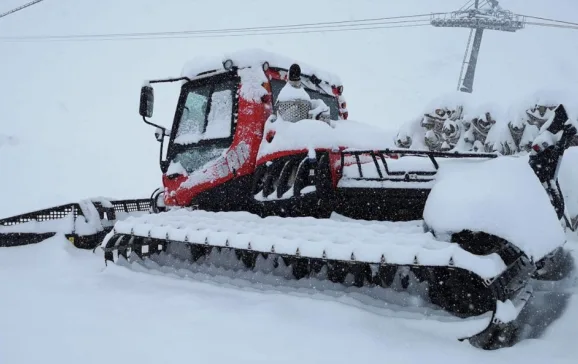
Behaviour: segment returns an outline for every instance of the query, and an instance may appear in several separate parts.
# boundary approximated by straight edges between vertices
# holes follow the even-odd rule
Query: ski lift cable
[[[4,37],[0,37],[0,39],[9,39],[13,40],[26,39],[36,39],[40,40],[50,38],[85,38],[116,37],[139,36],[153,36],[168,35],[191,34],[220,33],[252,31],[280,30],[294,28],[320,27],[323,26],[342,25],[347,26],[348,24],[359,25],[373,25],[367,23],[376,22],[384,22],[397,19],[405,19],[425,17],[429,17],[433,15],[446,14],[444,13],[431,13],[427,14],[420,14],[416,15],[372,18],[365,19],[327,22],[307,23],[283,25],[235,28],[210,29],[179,31],[149,32],[121,33],[83,34],[69,35],[24,36]],[[427,21],[425,20],[416,19],[412,21]]]
[[[30,2],[15,8],[1,14],[0,13],[0,18],[2,18],[9,15],[21,10],[22,10],[38,3],[45,0],[35,0]]]
[[[574,26],[574,25],[554,24],[550,23],[530,22],[526,22],[525,24],[529,25],[533,25],[546,27],[550,27],[568,29],[578,29],[578,24]]]
[[[147,33],[128,33],[106,34],[74,35],[48,36],[24,37],[0,37],[0,39],[47,39],[45,38],[56,39],[83,38],[97,38],[130,37],[149,36],[153,37],[158,36],[165,36],[185,34],[225,34],[241,32],[254,32],[282,30],[316,29],[355,27],[360,26],[386,25],[393,24],[408,23],[412,24],[419,23],[430,22],[429,18],[421,20],[411,20],[389,21],[383,21],[370,23],[348,24],[332,24],[320,26],[314,26],[310,25],[304,26],[296,26],[279,29],[275,28],[259,29],[251,29],[243,30],[239,29],[225,30],[212,30],[208,32],[198,31],[155,32]]]
[[[377,21],[373,19],[364,19],[359,23],[351,23],[354,21],[347,21],[347,25],[342,22],[332,22],[318,23],[322,25],[308,24],[302,24],[267,27],[237,28],[222,29],[200,30],[184,31],[162,32],[130,33],[95,34],[75,35],[59,35],[0,37],[0,41],[64,40],[85,39],[110,39],[114,38],[127,39],[142,37],[148,37],[152,38],[188,35],[215,35],[213,36],[227,35],[231,33],[252,33],[278,31],[307,30],[322,30],[340,27],[346,30],[361,26],[380,26],[393,24],[410,23],[406,25],[418,24],[427,22],[429,25],[429,19],[402,20],[394,21]],[[399,17],[391,17],[395,19],[399,19]]]
[[[458,11],[461,11],[469,9],[469,7],[471,7],[472,3],[476,0],[470,0],[460,8],[459,7]]]
[[[532,19],[548,21],[562,24],[566,24],[576,26],[578,26],[578,23],[565,21],[553,19],[545,18],[541,17],[537,17],[528,15],[516,14],[523,17],[524,17],[528,19]]]
[[[77,37],[73,38],[23,39],[8,39],[0,38],[0,42],[40,42],[93,41],[128,40],[143,40],[166,39],[199,38],[215,38],[236,37],[262,35],[278,35],[297,34],[316,33],[339,32],[367,30],[417,27],[430,26],[430,23],[420,24],[412,24],[390,25],[384,23],[371,26],[363,26],[344,28],[326,29],[328,28],[312,29],[291,29],[287,30],[262,32],[248,31],[244,33],[202,34],[194,34],[182,33],[165,35],[145,36],[133,35],[126,37],[117,37],[85,38]]]

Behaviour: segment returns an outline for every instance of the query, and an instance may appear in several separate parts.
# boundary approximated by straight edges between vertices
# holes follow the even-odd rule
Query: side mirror
[[[142,117],[146,117],[148,118],[152,117],[153,113],[154,101],[154,93],[153,88],[149,85],[144,85],[141,89],[139,112]]]

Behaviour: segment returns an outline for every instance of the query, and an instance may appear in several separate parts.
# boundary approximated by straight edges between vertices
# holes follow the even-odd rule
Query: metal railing
[[[357,180],[410,182],[408,181],[423,182],[431,181],[436,174],[439,168],[439,164],[436,158],[496,158],[498,154],[480,153],[467,153],[428,151],[409,150],[399,149],[387,149],[383,150],[347,150],[341,152],[341,172],[346,166],[346,159],[351,160],[348,156],[352,156],[355,164],[357,165],[358,177],[347,176],[347,178]],[[435,170],[415,170],[395,171],[390,168],[387,161],[392,159],[397,160],[405,156],[416,156],[428,158]],[[377,177],[368,177],[364,175],[362,165],[374,165]],[[367,161],[361,161],[364,155]]]

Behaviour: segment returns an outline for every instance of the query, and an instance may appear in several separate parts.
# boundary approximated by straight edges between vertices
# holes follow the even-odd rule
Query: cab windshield
[[[219,157],[231,145],[234,127],[235,99],[238,81],[231,76],[227,77],[220,75],[200,82],[198,81],[184,86],[176,116],[178,120],[170,153],[172,162],[179,163],[189,174],[200,169],[209,162]]]

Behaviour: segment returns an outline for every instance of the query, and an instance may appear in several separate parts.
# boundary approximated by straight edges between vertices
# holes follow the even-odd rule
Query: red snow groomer
[[[184,81],[172,128],[167,130],[146,120],[152,116],[153,90],[149,85],[142,88],[140,112],[145,122],[158,128],[157,134],[161,142],[168,136],[169,142],[166,159],[160,161],[163,178],[163,206],[192,206],[209,211],[248,211],[261,215],[328,217],[333,211],[356,219],[401,221],[419,219],[439,165],[446,158],[493,159],[495,154],[465,154],[383,149],[384,145],[393,146],[390,135],[376,128],[346,120],[348,115],[341,85],[333,75],[323,79],[317,74],[303,74],[297,63],[289,69],[276,65],[272,57],[249,68],[236,64],[233,59],[226,59],[219,69],[202,72],[189,78],[150,81],[154,83]],[[400,156],[413,157],[400,160]]]
[[[146,123],[157,127],[156,136],[161,145],[160,160],[164,188],[153,193],[151,200],[115,201],[87,201],[0,220],[0,241],[7,245],[27,244],[61,232],[81,247],[101,247],[106,261],[137,262],[146,266],[193,270],[203,266],[219,266],[235,272],[256,272],[298,280],[316,279],[341,286],[369,287],[385,291],[404,290],[420,296],[453,316],[466,319],[480,316],[488,321],[480,331],[466,337],[474,346],[491,349],[512,345],[517,339],[519,314],[531,295],[530,279],[560,279],[571,264],[562,248],[565,238],[560,222],[564,209],[554,173],[566,146],[566,137],[575,134],[562,105],[556,109],[556,117],[544,134],[551,143],[538,145],[530,160],[487,154],[388,149],[394,147],[392,134],[349,120],[342,85],[337,77],[271,53],[250,51],[187,67],[180,78],[151,81],[141,88],[140,113]],[[152,85],[167,82],[182,82],[171,130],[151,122],[154,101]],[[540,222],[516,217],[520,211],[540,210]],[[463,183],[472,189],[456,198]]]

